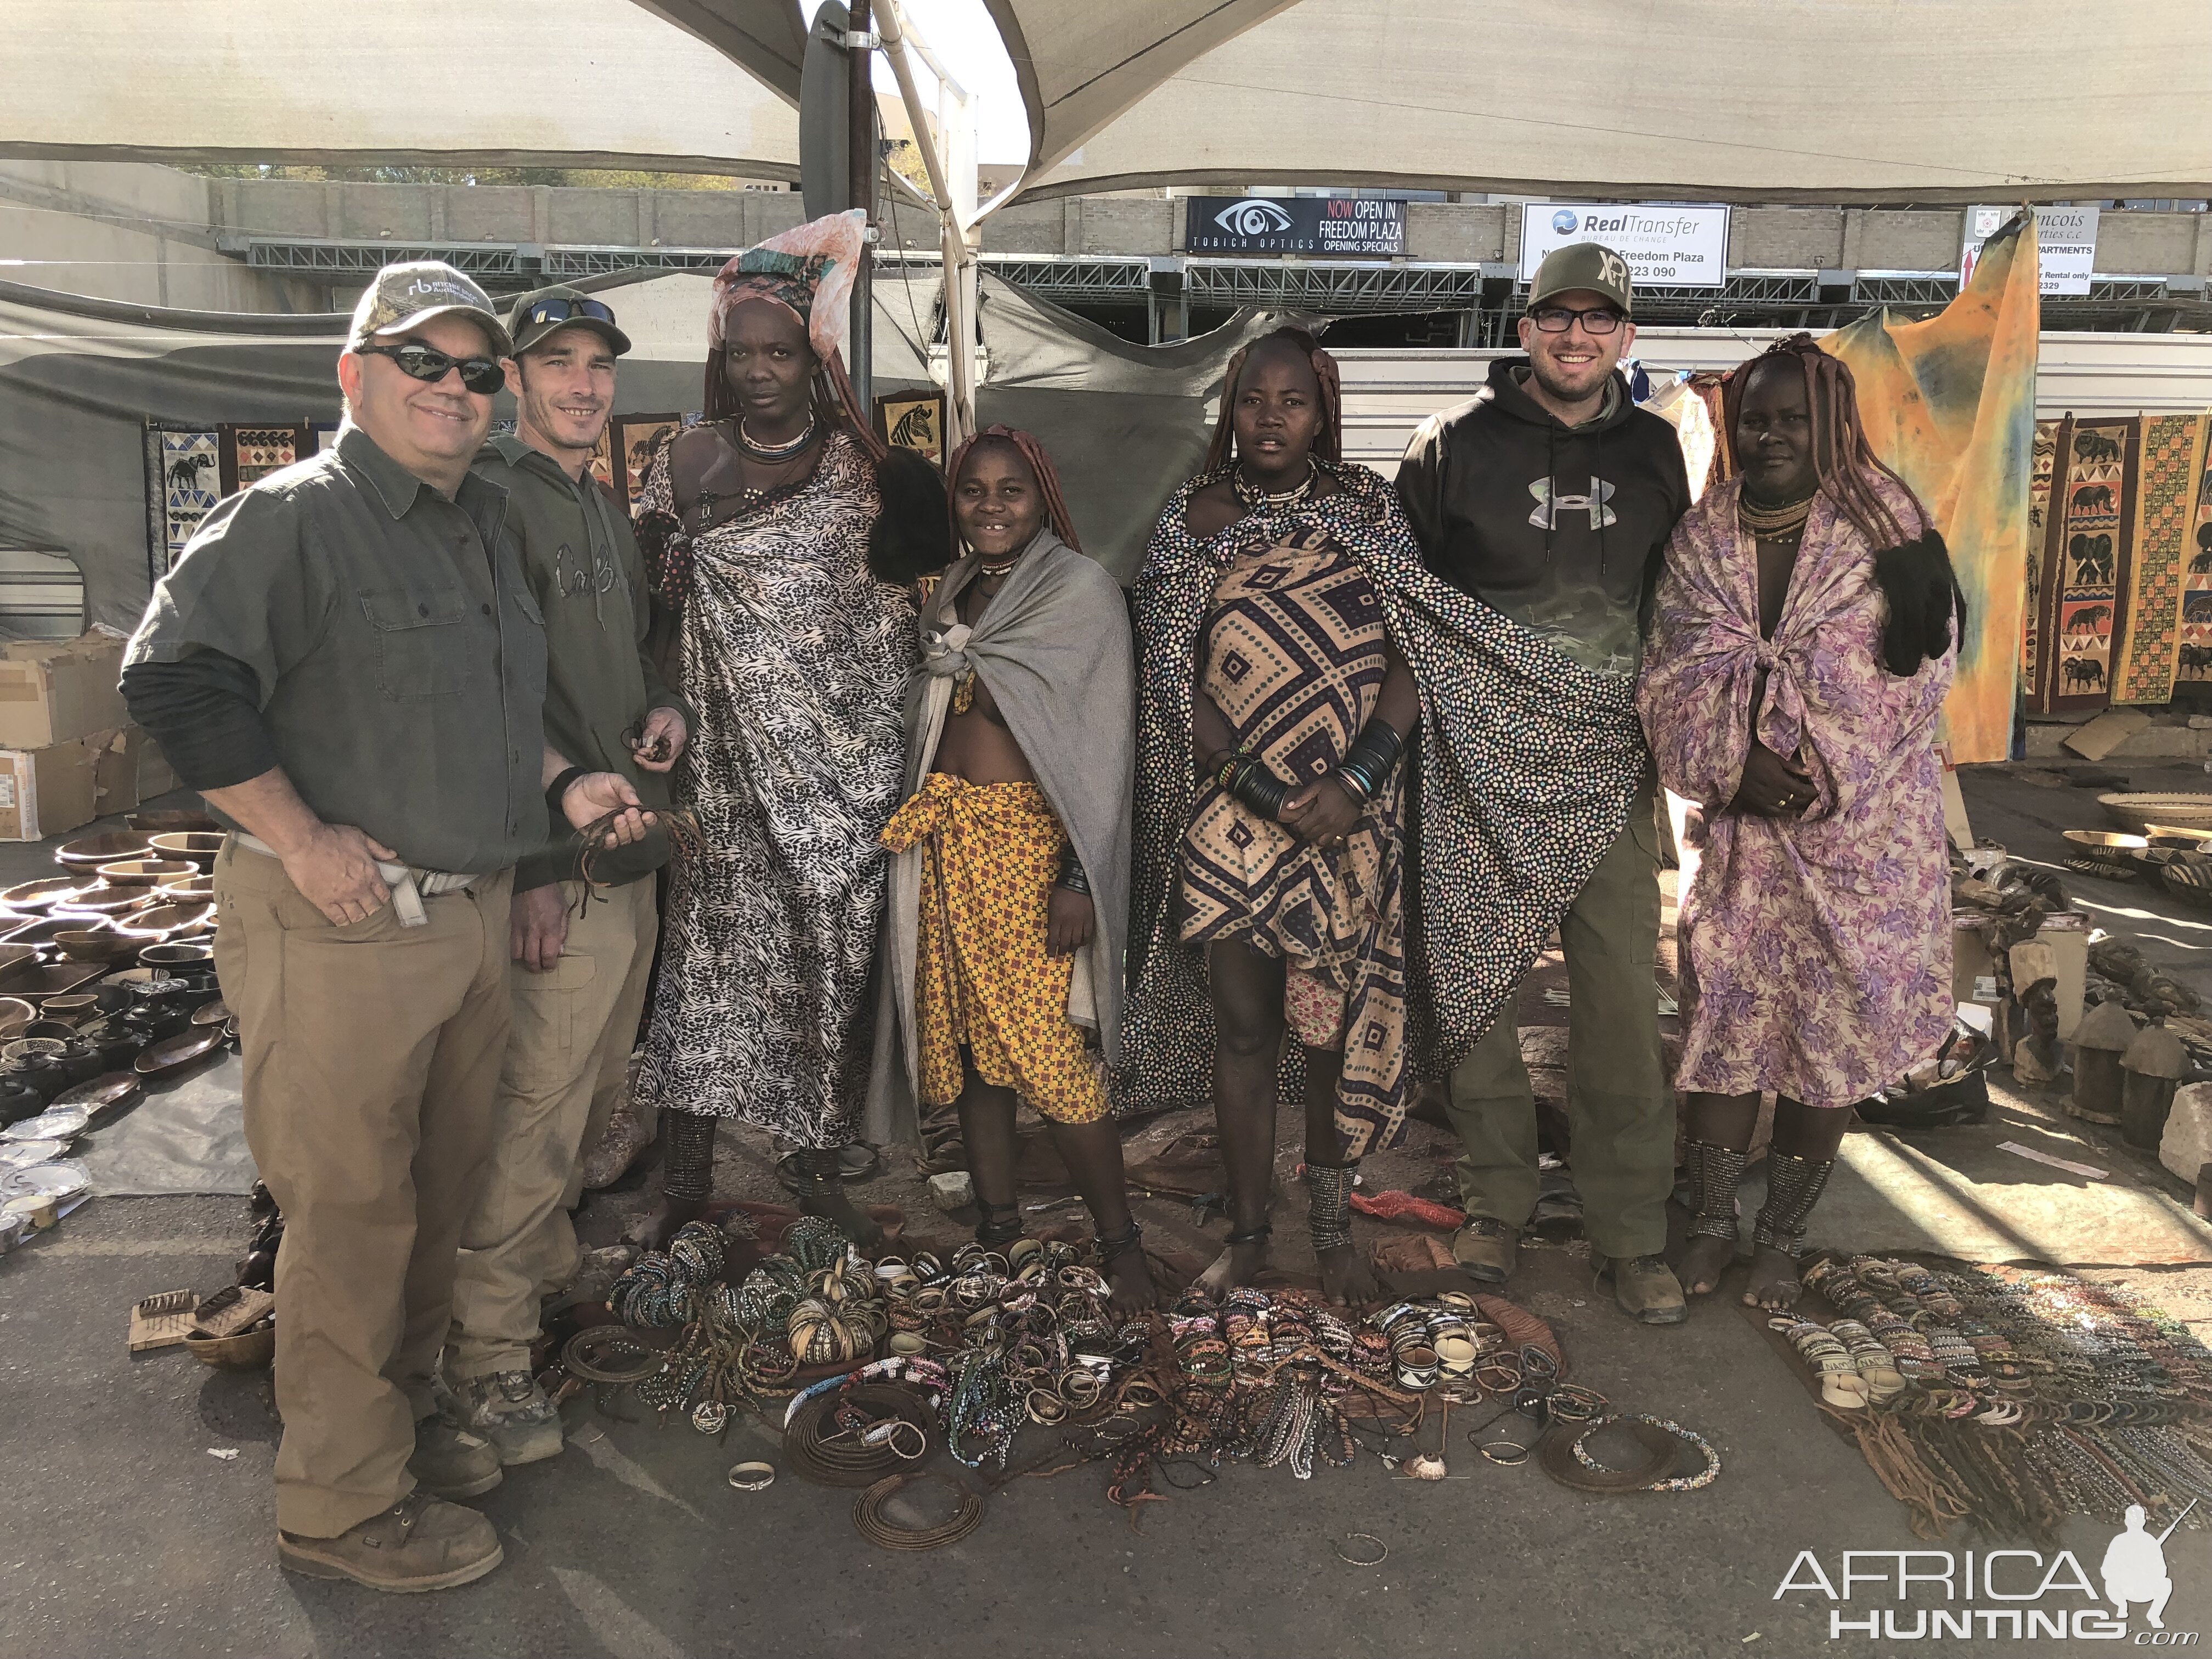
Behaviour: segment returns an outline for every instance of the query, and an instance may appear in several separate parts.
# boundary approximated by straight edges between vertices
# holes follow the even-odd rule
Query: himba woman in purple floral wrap
[[[1935,1053],[1952,1025],[1950,890],[1935,737],[1965,620],[1965,603],[1929,513],[1866,442],[1850,370],[1801,333],[1733,374],[1724,391],[1724,425],[1741,475],[1713,486],[1679,524],[1668,550],[1640,684],[1639,706],[1663,784],[1695,806],[1686,840],[1703,854],[1679,915],[1685,1038],[1675,1085],[1690,1096],[1686,1160],[1694,1220],[1679,1277],[1690,1294],[1712,1291],[1738,1250],[1736,1197],[1764,1091],[1778,1097],[1746,1302],[1779,1310],[1796,1302],[1806,1218],[1827,1181],[1852,1107]]]

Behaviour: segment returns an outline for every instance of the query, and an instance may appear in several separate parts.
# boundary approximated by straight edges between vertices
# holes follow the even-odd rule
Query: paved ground
[[[477,1587],[405,1599],[290,1578],[275,1569],[269,1480],[277,1430],[263,1376],[212,1374],[174,1350],[130,1359],[123,1341],[128,1304],[155,1290],[225,1284],[245,1231],[243,1202],[226,1198],[95,1200],[52,1237],[0,1262],[0,1449],[13,1478],[11,1543],[0,1550],[0,1651],[11,1655],[580,1655],[837,1654],[890,1650],[918,1656],[1684,1655],[1895,1652],[1895,1642],[1830,1638],[1828,1601],[1775,1589],[1806,1549],[1839,1582],[1843,1552],[1914,1548],[1902,1511],[1733,1307],[1707,1303],[1674,1331],[1633,1328],[1590,1288],[1578,1246],[1530,1252],[1513,1290],[1560,1333],[1578,1379],[1626,1407],[1673,1417],[1709,1434],[1726,1458],[1720,1482],[1686,1497],[1589,1498],[1477,1457],[1455,1413],[1441,1484],[1396,1480],[1371,1461],[1300,1484],[1284,1471],[1228,1470],[1216,1485],[1146,1507],[1141,1532],[1105,1502],[1097,1468],[997,1491],[981,1529],[954,1549],[913,1558],[871,1550],[852,1531],[848,1496],[784,1478],[765,1493],[735,1492],[722,1474],[738,1458],[775,1455],[771,1437],[740,1426],[718,1444],[684,1427],[607,1421],[572,1402],[573,1446],[556,1462],[519,1471],[481,1503],[507,1541],[507,1565]],[[2057,840],[2048,819],[2094,823],[2088,794],[1978,776],[1968,783],[1981,834]],[[2178,1588],[2166,1621],[2177,1632],[2212,1629],[2212,1535],[2179,1533],[2166,1547]],[[2119,1274],[2193,1319],[2212,1315],[2212,1273],[2197,1267]],[[765,1147],[740,1141],[726,1161],[725,1190],[772,1196]],[[1438,1168],[1422,1142],[1373,1173],[1380,1184],[1413,1185]],[[584,1218],[590,1237],[612,1237],[642,1195],[599,1200]],[[2146,908],[2207,995],[2195,933]],[[2109,1529],[2077,1522],[2063,1539],[2094,1577]],[[1346,1565],[1336,1547],[1355,1531],[1381,1539],[1389,1557],[1378,1567]],[[1186,1208],[1146,1205],[1155,1236],[1195,1243]],[[2154,1181],[2134,1153],[2100,1146],[2118,1171]],[[886,1178],[868,1197],[913,1203],[912,1180]],[[44,860],[38,848],[2,848],[0,874]],[[1880,1607],[1863,1585],[1846,1617]],[[2087,1604],[2055,1590],[2043,1609]]]

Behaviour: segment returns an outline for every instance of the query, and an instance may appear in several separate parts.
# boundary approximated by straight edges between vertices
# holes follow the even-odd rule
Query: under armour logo
[[[1556,528],[1558,515],[1563,512],[1587,511],[1593,531],[1618,523],[1617,513],[1607,504],[1614,492],[1614,486],[1593,474],[1589,495],[1554,495],[1553,480],[1547,477],[1531,481],[1527,488],[1538,504],[1528,516],[1528,523],[1547,530]]]

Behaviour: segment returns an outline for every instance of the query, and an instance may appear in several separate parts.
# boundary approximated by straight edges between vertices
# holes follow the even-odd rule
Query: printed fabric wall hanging
[[[2212,412],[2208,412],[2201,422],[2194,497],[2188,514],[2188,558],[2185,568],[2177,680],[2199,683],[2212,681]]]
[[[611,485],[627,510],[635,511],[659,444],[688,422],[677,414],[618,416],[611,426],[614,456],[620,463],[611,469]]]
[[[276,424],[255,422],[224,424],[220,429],[222,434],[223,494],[232,494],[299,460],[318,453],[318,440],[311,424],[305,422]]]
[[[172,427],[149,420],[144,434],[149,580],[157,580],[171,568],[204,518],[222,497],[219,433],[213,428]]]
[[[2113,668],[2124,624],[2120,598],[2132,586],[2130,556],[2142,446],[2142,418],[2078,420],[2069,416],[2057,433],[2043,556],[2037,629],[2040,642],[2034,680],[2027,690],[2027,712],[2046,715],[2093,712],[2110,705]]]
[[[2183,642],[2181,629],[2188,580],[2212,575],[2212,554],[2208,554],[2203,572],[2191,568],[2199,551],[2193,541],[2204,463],[2206,415],[2145,416],[2132,526],[2131,580],[2121,611],[2122,634],[2112,674],[2112,701],[2117,704],[2163,704],[2171,699]],[[2201,609],[2212,608],[2212,591],[2197,602]]]
[[[2023,698],[2032,694],[2039,659],[2041,597],[2049,507],[2061,421],[2049,420],[2036,422],[2033,447],[2027,519],[2029,533],[2026,565],[2021,665],[2019,683]]]

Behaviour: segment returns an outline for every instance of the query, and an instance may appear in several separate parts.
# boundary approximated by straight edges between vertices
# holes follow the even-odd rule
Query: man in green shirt
[[[580,1255],[568,1212],[580,1195],[580,1159],[623,1091],[659,930],[653,873],[669,856],[664,831],[658,828],[642,842],[579,861],[580,840],[572,835],[518,864],[511,928],[513,1026],[498,1091],[492,1169],[464,1231],[447,1370],[465,1423],[511,1466],[557,1455],[563,1441],[558,1413],[530,1374],[542,1297],[574,1280]],[[647,579],[628,517],[587,471],[612,410],[618,356],[630,347],[609,307],[573,289],[553,286],[523,297],[508,319],[516,349],[507,380],[519,402],[516,433],[491,440],[477,455],[474,475],[504,489],[525,580],[545,620],[547,742],[582,765],[624,775],[648,808],[668,806],[666,778],[690,734],[690,709],[665,687],[642,648],[648,621]]]

